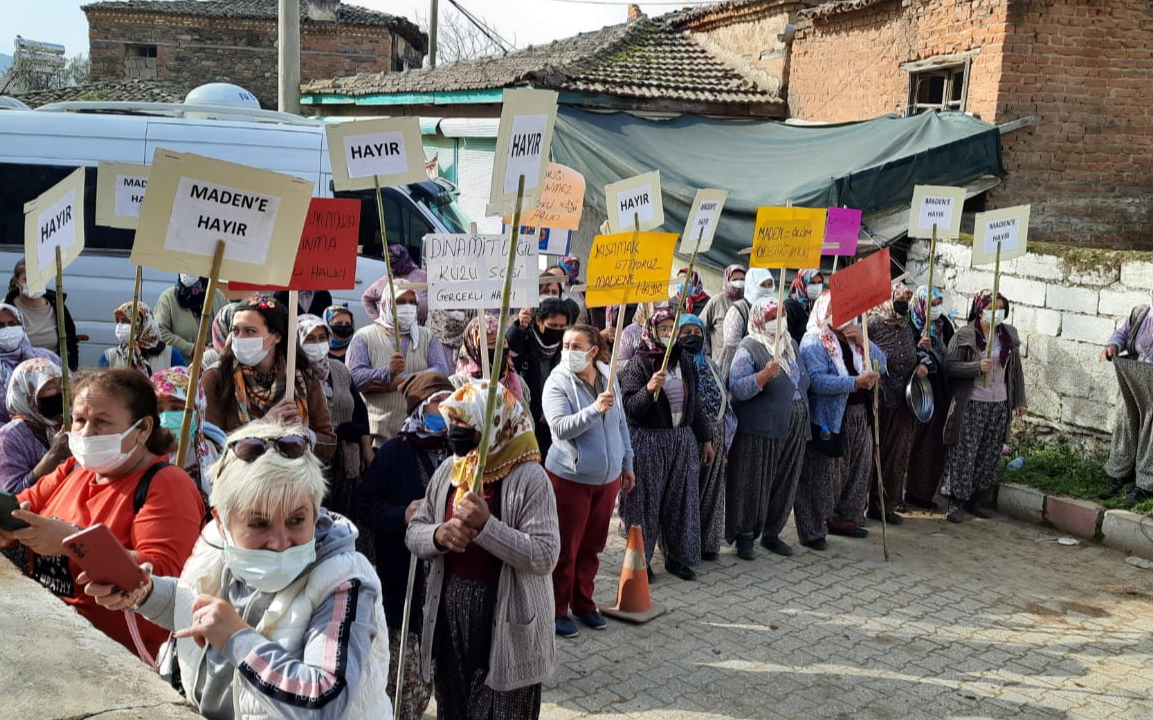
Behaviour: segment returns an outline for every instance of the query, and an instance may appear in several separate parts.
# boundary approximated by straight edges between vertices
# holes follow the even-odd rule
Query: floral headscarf
[[[207,285],[207,278],[203,277],[198,278],[197,282],[191,286],[185,286],[180,280],[178,275],[175,288],[176,301],[180,307],[190,310],[197,319],[202,315]]]
[[[753,267],[749,269],[746,275],[746,279],[744,299],[751,305],[757,300],[762,297],[774,297],[776,292],[775,281],[769,269]],[[762,287],[762,283],[768,282],[768,287]]]
[[[979,321],[984,311],[994,306],[992,290],[983,288],[973,299],[968,318],[969,323],[975,325],[977,346],[982,355],[986,352],[987,339],[984,331]],[[996,326],[996,330],[1000,347],[999,352],[999,359],[1002,367],[1006,367],[1012,352],[1012,338],[1003,323]],[[1010,309],[1009,301],[999,292],[996,299],[1004,303],[1006,316]]]
[[[894,306],[894,302],[904,295],[912,293],[912,288],[903,283],[896,283],[892,286],[890,299],[869,311],[868,316],[870,320],[876,320],[887,325],[895,327],[905,326],[908,322],[908,317],[897,313]]]
[[[52,379],[61,379],[61,368],[47,358],[33,358],[22,362],[15,367],[8,382],[5,404],[12,419],[23,419],[45,445],[49,444],[52,435],[58,427],[57,421],[44,416],[40,411],[38,405],[38,394]]]
[[[463,336],[463,345],[457,359],[457,372],[475,379],[488,379],[483,377],[483,365],[480,330],[480,318],[476,317],[469,322]],[[511,360],[512,354],[506,343],[503,356],[501,384],[513,394],[520,402],[524,402],[523,391]],[[485,311],[484,320],[487,331],[487,338],[493,340],[487,343],[490,358],[495,348],[495,338],[499,329],[497,317]]]
[[[578,282],[581,264],[579,258],[574,255],[566,255],[558,262],[558,266],[564,269],[571,285]]]
[[[811,312],[806,330],[806,335],[816,335],[834,363],[839,375],[848,376],[839,339],[832,327],[831,291],[826,291],[816,302]],[[851,343],[853,364],[858,373],[865,372],[864,352],[861,346]],[[854,319],[844,326],[855,324],[859,321]]]
[[[390,265],[393,276],[398,278],[408,276],[412,271],[417,269],[417,265],[412,259],[410,254],[407,248],[400,244],[390,244],[388,252]]]
[[[298,341],[302,347],[308,335],[319,327],[324,327],[331,338],[331,330],[325,321],[318,316],[311,314],[302,314],[297,317],[297,329]],[[310,367],[317,378],[322,384],[326,384],[330,370],[327,355],[318,363],[310,362]]]
[[[149,307],[144,301],[137,301],[134,346],[131,359],[125,342],[114,350],[125,366],[133,367],[151,375],[151,368],[145,357],[155,357],[166,347],[161,338],[160,329]],[[114,319],[131,318],[133,301],[128,301],[119,306],[114,313]]]
[[[515,466],[524,463],[542,461],[530,417],[523,404],[502,386],[497,389],[497,405],[493,418],[493,433],[490,439],[489,451],[481,482],[486,485],[500,480],[507,476]],[[440,410],[446,421],[466,424],[478,432],[483,431],[489,384],[485,381],[472,381],[456,390],[448,399],[441,401]],[[479,449],[475,449],[463,457],[454,456],[451,479],[456,491],[454,502],[458,503],[469,490],[479,462]]]
[[[797,273],[790,286],[790,291],[789,296],[804,308],[809,309],[813,303],[808,296],[807,286],[812,283],[814,278],[818,275],[823,275],[820,269],[804,269]]]
[[[665,354],[667,347],[665,343],[659,336],[657,330],[660,324],[666,320],[675,319],[675,311],[666,307],[657,309],[646,321],[644,333],[635,355],[651,357],[661,357]],[[677,356],[678,351],[674,350],[672,355]],[[674,362],[674,357],[670,356],[670,363]]]
[[[713,371],[702,344],[701,350],[691,356],[697,370],[701,406],[708,417],[716,418],[726,401],[725,393]],[[687,325],[693,325],[700,328],[703,337],[707,332],[705,324],[696,314],[682,313],[676,331],[678,336],[681,329]]]
[[[761,298],[754,303],[750,309],[747,328],[749,336],[758,342],[768,351],[771,356],[775,357],[777,321],[776,317],[779,307],[776,298]],[[798,369],[796,356],[791,338],[786,336],[781,340],[781,355],[784,362],[780,364],[782,371],[791,378]]]
[[[348,314],[350,318],[355,322],[355,317],[348,307],[341,305],[332,305],[325,309],[323,316],[324,323],[331,329],[334,318],[341,314]],[[336,350],[344,348],[350,344],[352,338],[351,334],[348,338],[338,338],[334,334],[330,336],[330,348]]]
[[[215,350],[219,353],[223,352],[226,343],[231,332],[233,315],[239,303],[235,302],[231,302],[222,307],[217,313],[214,318],[211,327],[212,343]]]
[[[462,347],[469,320],[469,313],[461,310],[432,310],[428,313],[426,326],[430,333],[444,345],[458,349]]]
[[[693,313],[702,308],[708,297],[704,289],[700,273],[694,270],[688,275],[687,292],[684,308],[686,313]],[[679,303],[681,292],[684,286],[684,280],[681,276],[689,271],[686,266],[679,271],[678,276],[679,281],[675,287],[675,292],[670,303]]]
[[[914,328],[920,333],[924,331],[926,319],[931,313],[928,298],[928,286],[922,285],[917,288],[910,306],[910,321]],[[933,292],[933,302],[939,299],[943,300],[943,293],[940,288],[935,286]],[[931,331],[935,330],[939,333],[941,324],[946,320],[942,317],[933,323],[934,327]]]
[[[202,385],[198,385],[194,405],[194,416],[196,420],[196,434],[190,439],[194,446],[200,473],[199,477],[202,490],[209,490],[207,478],[209,478],[208,469],[218,458],[218,452],[215,446],[206,438],[204,417],[207,410],[207,398]],[[183,403],[187,402],[190,379],[188,371],[185,367],[171,367],[151,375],[151,381],[158,398],[167,397]]]
[[[744,289],[737,289],[732,286],[732,275],[737,272],[747,273],[746,269],[743,265],[737,264],[733,264],[726,267],[723,274],[722,284],[725,297],[734,302],[740,300],[744,295]]]

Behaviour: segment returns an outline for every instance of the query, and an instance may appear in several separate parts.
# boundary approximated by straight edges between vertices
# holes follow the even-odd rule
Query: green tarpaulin
[[[687,116],[665,121],[641,119],[626,113],[600,114],[561,107],[552,146],[553,160],[582,172],[587,182],[586,201],[604,212],[604,185],[658,168],[661,174],[667,231],[682,231],[696,188],[727,188],[729,195],[713,248],[703,262],[717,268],[740,260],[736,251],[751,245],[757,206],[794,204],[811,207],[841,205],[870,212],[909,203],[915,184],[960,186],[984,175],[1003,175],[1000,134],[996,127],[958,112],[929,113],[908,117],[885,116],[862,122],[808,127],[767,121],[734,122]]]

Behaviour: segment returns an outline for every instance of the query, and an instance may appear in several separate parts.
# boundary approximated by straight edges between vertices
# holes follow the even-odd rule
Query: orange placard
[[[888,248],[884,249],[830,276],[831,307],[834,326],[839,326],[856,318],[892,298],[892,282],[890,268],[890,252]]]

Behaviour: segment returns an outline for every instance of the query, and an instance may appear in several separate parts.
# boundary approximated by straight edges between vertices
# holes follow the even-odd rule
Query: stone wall
[[[1153,277],[1153,254],[1110,251],[1089,251],[1036,244],[1034,252],[1002,265],[1000,290],[1012,307],[1007,321],[1020,332],[1030,416],[1037,420],[1087,435],[1111,432],[1118,385],[1110,365],[1097,359],[1110,334],[1125,321],[1134,306],[1149,303]],[[945,290],[945,308],[957,310],[963,321],[972,297],[982,288],[993,288],[994,266],[970,267],[972,248],[964,243],[939,243],[934,283]],[[910,252],[908,268],[918,285],[927,282],[928,241],[917,241]]]

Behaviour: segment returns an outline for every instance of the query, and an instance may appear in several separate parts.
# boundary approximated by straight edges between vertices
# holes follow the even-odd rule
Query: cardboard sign
[[[423,256],[428,277],[429,308],[435,310],[454,310],[475,309],[480,306],[500,306],[511,243],[508,236],[501,235],[457,234],[448,235],[430,234],[424,236]],[[520,234],[518,238],[511,293],[509,307],[535,307],[539,302],[539,255],[535,236]]]
[[[170,272],[209,276],[217,241],[226,242],[221,277],[265,285],[286,285],[290,279],[314,184],[304,179],[196,155],[159,149],[155,153],[131,257],[131,263]]]
[[[30,290],[43,290],[50,281],[55,281],[56,259],[56,248],[60,247],[62,267],[66,267],[79,256],[84,246],[84,189],[85,169],[80,167],[34,200],[24,205],[25,223],[25,253],[27,281]]]
[[[586,307],[599,307],[624,303],[665,301],[669,300],[669,283],[672,273],[677,233],[626,232],[596,236],[590,252],[587,274]]]
[[[127,229],[136,229],[141,207],[148,183],[149,167],[143,164],[100,162],[98,170],[96,188],[97,193],[95,225]]]
[[[857,209],[830,207],[828,211],[823,248],[823,255],[852,256],[856,254],[861,227],[862,211]]]
[[[236,282],[229,282],[229,290],[246,291],[277,290],[350,290],[355,288],[361,202],[355,199],[312,198],[298,247],[291,279],[287,285],[258,285]]]
[[[547,166],[545,186],[533,209],[522,212],[521,222],[523,226],[548,228],[562,230],[578,230],[583,209],[584,196],[586,184],[583,175],[568,167],[550,162]],[[508,214],[502,219],[505,225],[512,224],[512,215]]]
[[[705,253],[711,248],[727,195],[727,190],[707,189],[698,189],[690,210],[678,253],[689,254],[696,248],[698,239],[700,243],[698,252]]]
[[[971,266],[996,263],[998,242],[1001,246],[1000,259],[1003,263],[1026,254],[1029,218],[1031,209],[1030,204],[993,211],[976,214]]]
[[[519,176],[524,175],[524,207],[534,207],[537,198],[544,190],[548,160],[555,120],[558,94],[553,91],[525,89],[506,89],[503,93],[503,104],[495,154],[489,202],[485,211],[490,215],[511,211],[515,205]]]
[[[608,224],[611,234],[638,229],[642,231],[658,228],[664,224],[664,215],[659,171],[653,171],[607,185],[605,189]],[[639,217],[639,228],[634,227],[635,221]]]
[[[545,255],[563,256],[569,254],[572,232],[568,230],[555,230],[548,228],[540,228],[521,226],[520,235],[537,238],[539,253]],[[507,236],[510,231],[509,226],[505,225],[502,230]]]
[[[750,267],[771,268],[812,268],[819,267],[825,229],[827,210],[823,208],[781,207],[759,207],[757,213]]]
[[[892,298],[892,278],[890,268],[890,252],[888,247],[829,276],[830,280],[832,320],[834,327],[838,327],[862,315]]]
[[[326,132],[334,188],[339,191],[373,189],[378,178],[382,187],[428,181],[418,117],[403,117],[348,122],[327,125]]]
[[[937,235],[939,239],[955,239],[959,237],[962,213],[966,193],[964,188],[937,186],[919,185],[915,187],[910,212],[908,236],[912,238],[932,238],[934,223],[937,227]]]

